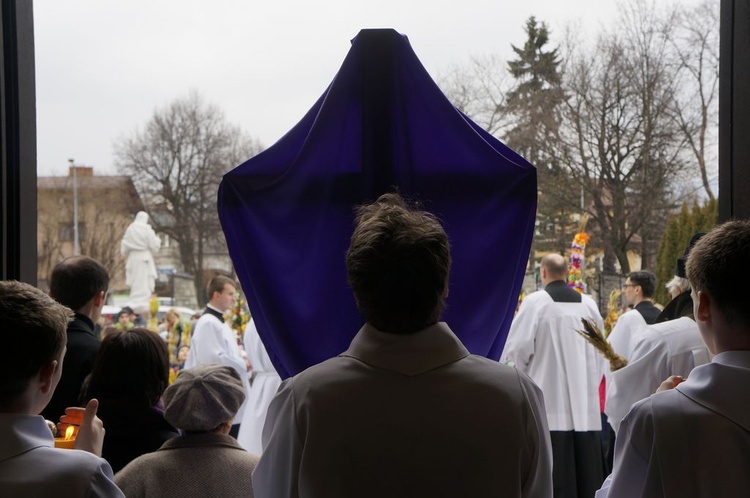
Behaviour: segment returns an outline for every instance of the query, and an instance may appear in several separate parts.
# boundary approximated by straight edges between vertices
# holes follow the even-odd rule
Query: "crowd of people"
[[[669,286],[674,299],[662,309],[653,303],[654,277],[644,270],[627,275],[622,294],[632,309],[622,315],[607,340],[621,362],[609,362],[599,349],[575,333],[584,317],[603,331],[602,316],[591,298],[566,285],[567,261],[553,253],[540,262],[543,288],[525,297],[515,316],[499,362],[471,354],[442,317],[448,296],[451,255],[449,239],[436,216],[407,204],[398,194],[386,194],[359,209],[346,258],[347,277],[365,322],[346,351],[281,382],[251,320],[244,335],[251,369],[223,315],[233,304],[238,284],[228,277],[217,276],[207,284],[208,305],[186,339],[176,316],[168,317],[160,334],[130,323],[127,309],[100,338],[95,327],[106,299],[109,277],[101,263],[81,255],[61,261],[52,271],[49,295],[17,281],[0,281],[0,320],[4,346],[0,352],[0,496],[320,497],[485,496],[580,498],[746,496],[750,491],[750,477],[742,470],[750,457],[750,311],[738,286],[747,276],[750,253],[750,221],[730,221],[694,238],[677,265]],[[184,346],[184,368],[170,384],[170,366]]]

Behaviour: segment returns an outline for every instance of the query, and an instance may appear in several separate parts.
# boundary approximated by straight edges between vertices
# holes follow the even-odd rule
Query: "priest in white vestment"
[[[556,496],[581,496],[592,497],[605,477],[600,438],[601,420],[598,388],[607,365],[599,353],[575,332],[582,327],[581,318],[590,319],[602,330],[603,320],[594,300],[568,287],[565,281],[567,266],[565,259],[558,253],[543,257],[541,265],[542,279],[546,289],[529,294],[523,301],[513,322],[500,361],[514,366],[531,377],[544,393],[547,418],[551,435],[554,463],[553,482]]]

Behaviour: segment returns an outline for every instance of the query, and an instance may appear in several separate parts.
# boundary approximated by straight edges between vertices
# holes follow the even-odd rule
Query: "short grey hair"
[[[669,281],[664,285],[670,294],[678,288],[683,292],[691,290],[691,286],[689,280],[686,278],[675,276]]]

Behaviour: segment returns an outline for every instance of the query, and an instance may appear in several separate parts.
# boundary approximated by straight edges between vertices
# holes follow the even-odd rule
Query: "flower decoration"
[[[243,344],[243,335],[246,324],[250,321],[250,314],[245,301],[239,292],[233,306],[228,311],[227,322],[237,336],[238,344]]]
[[[604,336],[607,337],[611,332],[619,318],[619,303],[621,292],[615,289],[611,291],[606,310],[606,315],[604,321]]]
[[[159,302],[156,294],[152,294],[152,295],[149,301],[149,317],[147,321],[147,329],[154,332],[158,332],[158,320],[157,316],[159,308]]]
[[[585,248],[590,239],[586,233],[581,231],[575,234],[572,245],[571,252],[569,269],[567,281],[569,286],[580,293],[585,293],[585,284],[583,280],[583,272],[585,261]]]

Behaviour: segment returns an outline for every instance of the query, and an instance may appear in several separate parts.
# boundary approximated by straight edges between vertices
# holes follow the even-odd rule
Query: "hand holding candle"
[[[54,438],[54,444],[55,448],[68,449],[74,449],[76,444],[75,431],[75,426],[69,425],[66,429],[62,437],[58,437]]]
[[[101,457],[104,434],[105,432],[102,421],[96,415],[98,408],[98,400],[92,398],[85,408],[72,407],[66,408],[66,414],[60,418],[61,425],[78,426],[77,435],[74,440],[76,449],[87,451]]]

